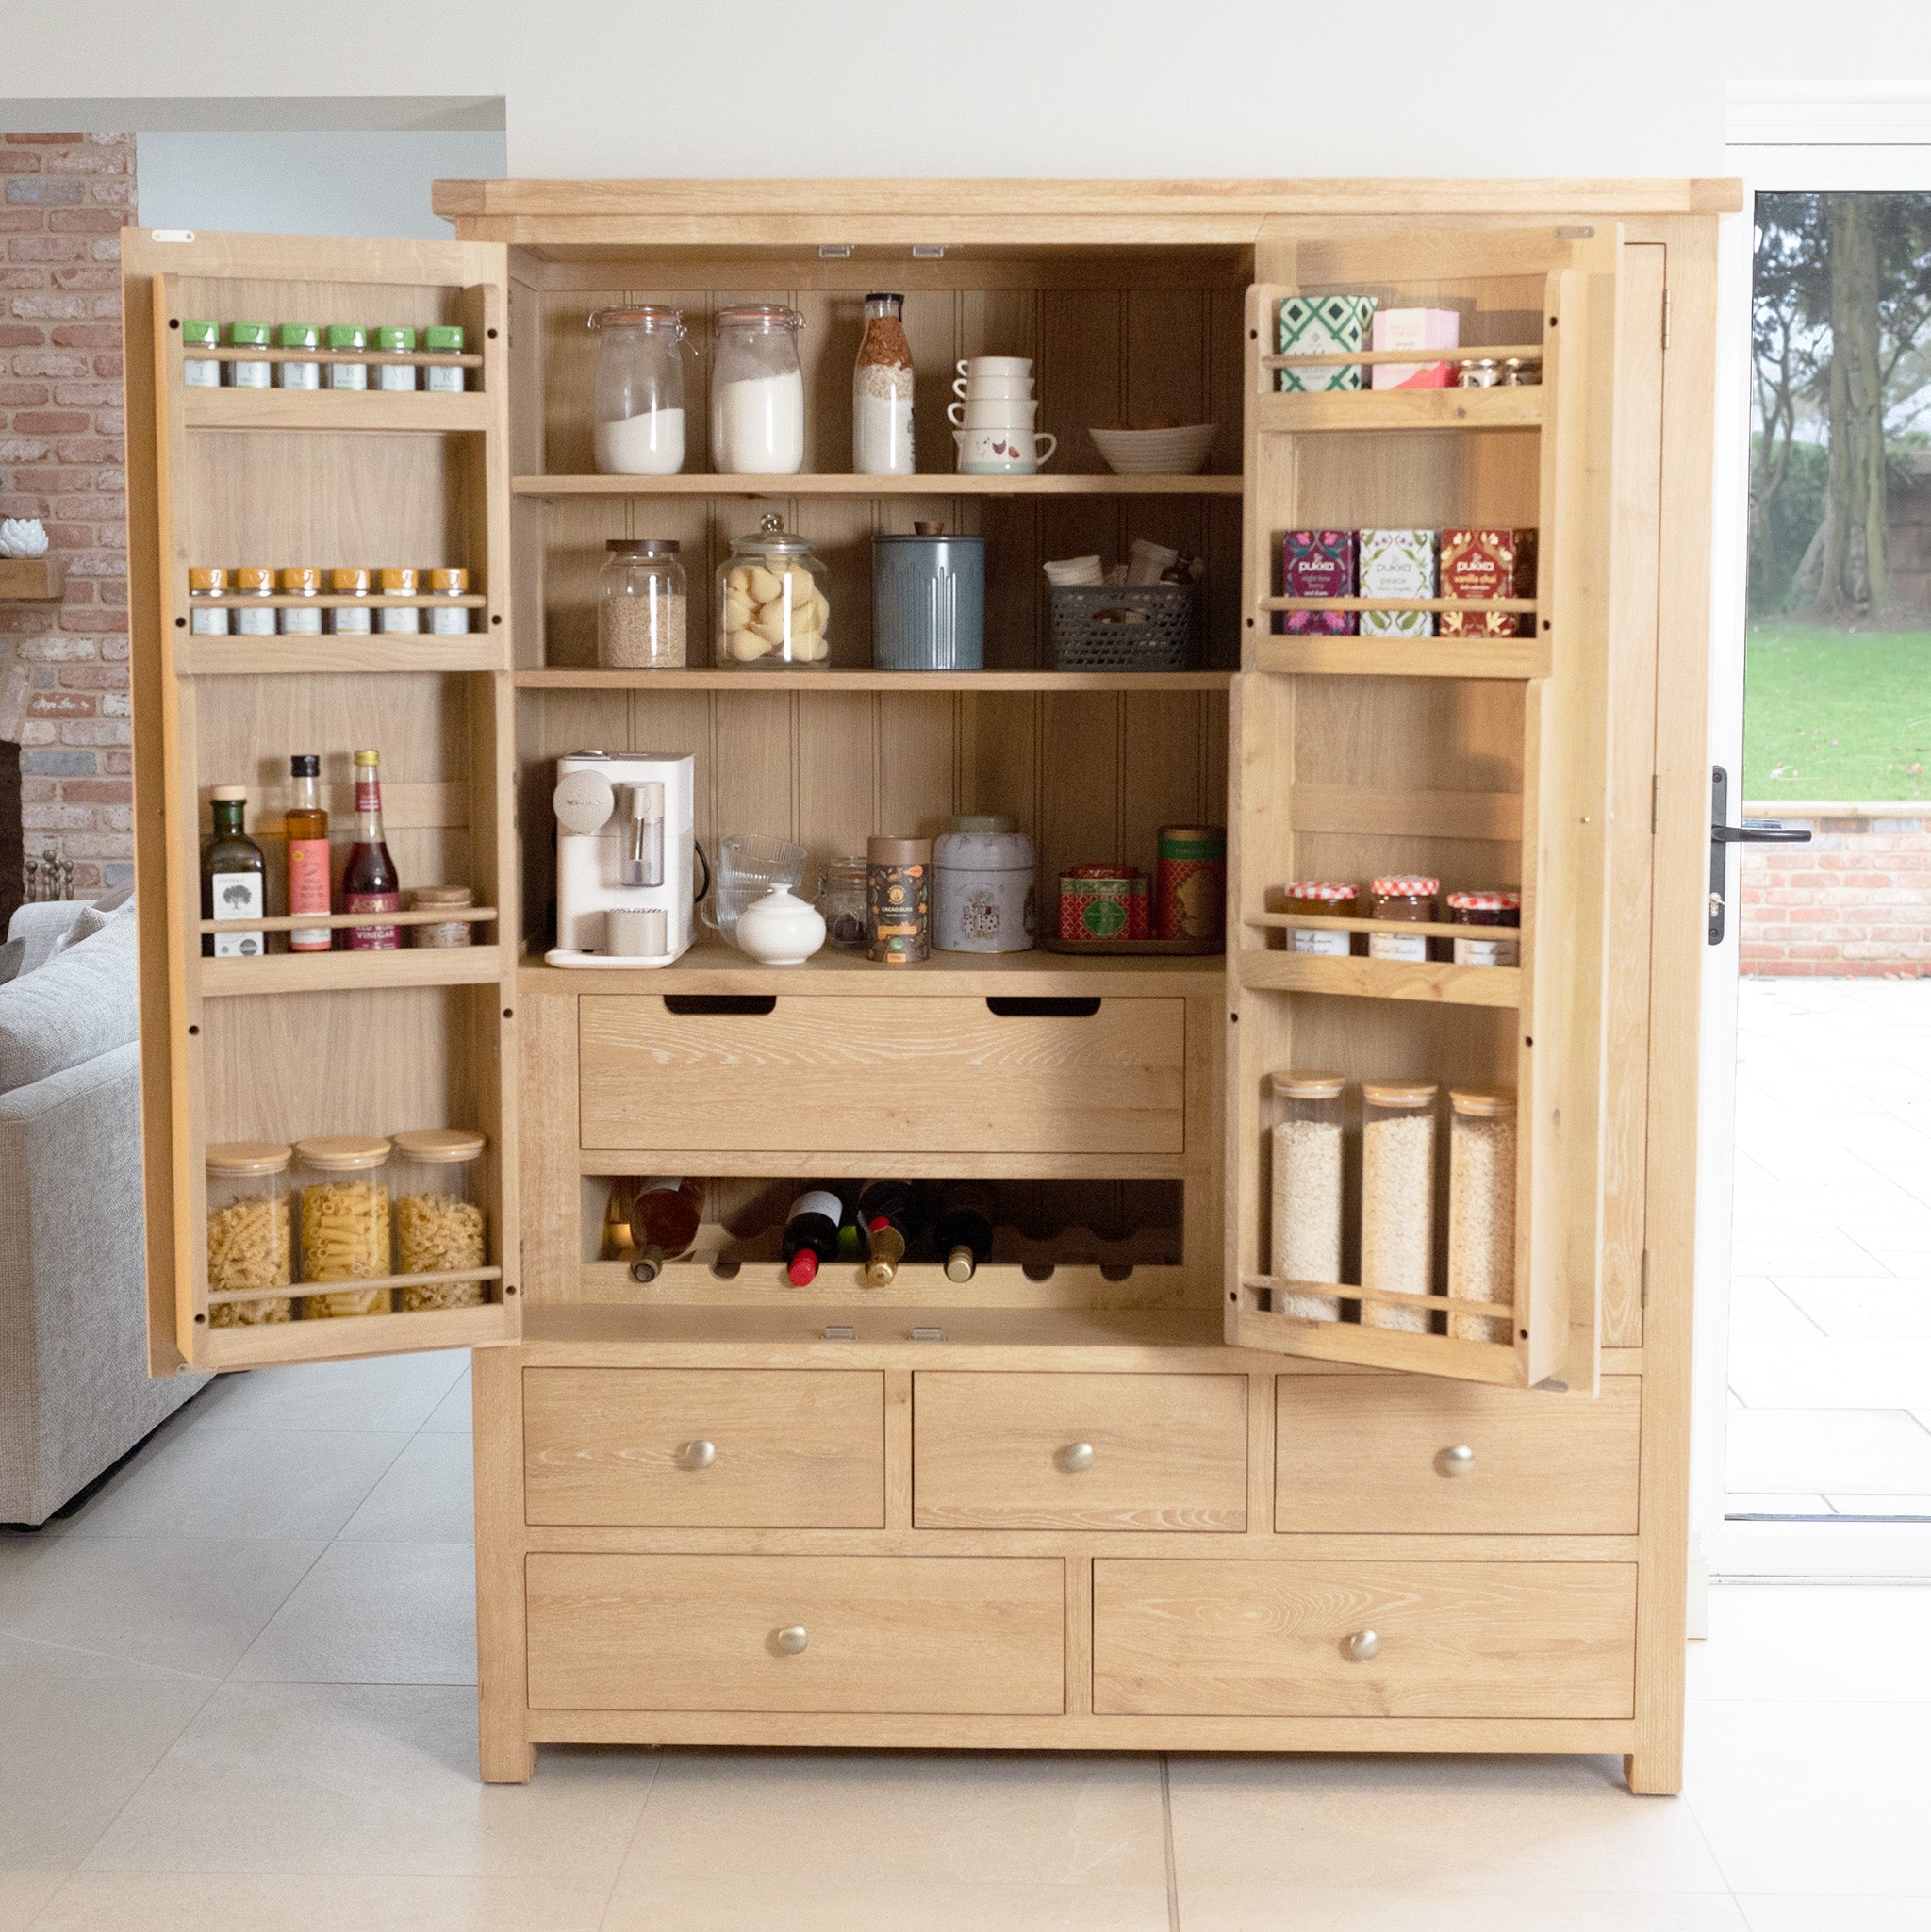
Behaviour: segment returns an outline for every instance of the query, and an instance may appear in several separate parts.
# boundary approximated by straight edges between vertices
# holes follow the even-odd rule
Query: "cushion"
[[[0,988],[0,1093],[9,1093],[136,1040],[138,1029],[137,925],[133,916],[110,915],[100,931],[68,947],[40,969],[26,972]]]
[[[8,935],[25,940],[25,954],[20,969],[21,977],[33,972],[49,960],[75,920],[90,908],[83,901],[27,901],[17,907],[8,925]]]
[[[55,940],[50,957],[55,957],[70,948],[104,931],[118,918],[131,917],[131,907],[122,900],[117,910],[103,903],[84,903],[71,924]]]
[[[25,957],[26,942],[24,937],[10,938],[0,944],[0,986],[8,983],[20,973]]]

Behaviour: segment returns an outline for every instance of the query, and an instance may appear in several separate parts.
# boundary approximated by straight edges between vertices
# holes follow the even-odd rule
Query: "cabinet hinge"
[[[1649,1250],[1644,1249],[1641,1256],[1640,1281],[1640,1306],[1646,1311],[1650,1301],[1651,1263]]]
[[[1661,315],[1661,349],[1666,352],[1670,345],[1671,294],[1666,289],[1662,295]]]
[[[1659,826],[1659,774],[1653,774],[1652,784],[1652,801],[1651,829],[1653,836],[1658,831]]]

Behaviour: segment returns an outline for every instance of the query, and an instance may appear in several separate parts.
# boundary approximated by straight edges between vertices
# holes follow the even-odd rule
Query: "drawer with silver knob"
[[[1240,1531],[1246,1524],[1246,1379],[1228,1374],[1105,1374],[928,1371],[914,1379],[914,1521],[916,1527],[1183,1531]]]
[[[1276,1529],[1282,1532],[1432,1534],[1619,1535],[1637,1532],[1641,1378],[1606,1376],[1594,1398],[1399,1375],[1284,1374],[1276,1378]]]

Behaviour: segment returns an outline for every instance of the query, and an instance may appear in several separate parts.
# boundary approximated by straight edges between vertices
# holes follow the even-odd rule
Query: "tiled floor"
[[[475,1780],[467,1383],[458,1355],[261,1372],[216,1384],[72,1517],[37,1535],[0,1535],[0,1932],[837,1932],[881,1926],[1218,1932],[1920,1932],[1930,1924],[1931,1589],[1727,1587],[1716,1592],[1711,1642],[1691,1647],[1690,1785],[1683,1800],[1631,1799],[1611,1759],[1144,1759],[545,1749],[529,1787],[486,1789]]]
[[[1744,979],[1740,989],[1738,1109],[1726,1513],[1733,1517],[1931,1518],[1931,981]]]

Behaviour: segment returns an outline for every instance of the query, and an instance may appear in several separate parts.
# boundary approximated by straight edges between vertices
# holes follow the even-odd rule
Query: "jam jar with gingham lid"
[[[1448,922],[1458,926],[1519,929],[1521,918],[1521,897],[1517,891],[1457,891],[1446,896]],[[1515,936],[1485,933],[1453,939],[1453,957],[1456,964],[1487,966],[1518,965],[1519,942]]]
[[[1283,889],[1283,911],[1291,916],[1312,917],[1358,917],[1362,889],[1356,881],[1305,880],[1289,883]],[[1297,954],[1345,957],[1353,950],[1354,933],[1331,929],[1291,927],[1287,934],[1288,949]]]
[[[1378,921],[1427,924],[1436,921],[1439,879],[1426,876],[1388,876],[1372,878],[1369,887],[1369,916]],[[1428,935],[1376,932],[1369,934],[1369,957],[1424,964],[1428,958]]]

